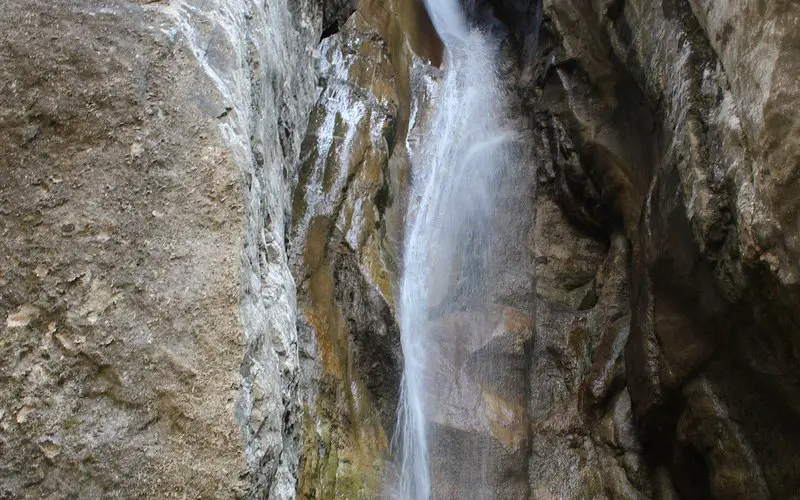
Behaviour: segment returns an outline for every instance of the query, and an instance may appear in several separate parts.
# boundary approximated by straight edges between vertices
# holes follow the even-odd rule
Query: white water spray
[[[399,306],[402,346],[405,362],[401,398],[398,413],[400,476],[397,494],[400,500],[428,500],[432,495],[427,421],[435,410],[437,387],[431,387],[435,361],[430,355],[435,349],[430,319],[433,308],[440,308],[455,295],[455,288],[481,293],[481,260],[488,260],[487,228],[491,225],[498,177],[509,160],[508,143],[514,139],[514,134],[501,128],[504,101],[497,73],[497,47],[479,30],[471,28],[458,0],[426,0],[425,4],[435,27],[446,48],[443,77],[432,101],[433,113],[412,153],[413,173],[411,199],[407,223]],[[471,249],[467,250],[469,235],[475,238]]]

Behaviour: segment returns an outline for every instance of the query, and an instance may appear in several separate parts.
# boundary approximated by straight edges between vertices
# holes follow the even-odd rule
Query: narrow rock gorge
[[[541,499],[791,499],[800,492],[800,2],[790,0],[107,0],[4,0],[0,19],[0,498]],[[426,226],[438,248],[426,278],[425,312],[419,316],[430,373],[423,377],[426,487],[403,490],[403,427],[409,363],[406,276],[419,257],[408,245],[420,204],[419,183],[434,144],[452,146],[462,140],[451,157],[486,146],[476,162],[497,167],[499,175],[482,177],[478,168],[458,184],[428,190],[449,195],[449,224]],[[489,112],[495,121],[474,135],[439,133],[446,85],[460,57],[476,61],[469,49],[457,56],[431,6],[458,8],[467,30],[493,47],[485,71],[459,73],[458,88],[484,92],[461,101],[474,131]]]

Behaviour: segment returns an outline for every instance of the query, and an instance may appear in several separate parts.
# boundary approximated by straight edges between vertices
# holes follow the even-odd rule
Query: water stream
[[[515,134],[503,128],[504,97],[497,73],[497,43],[470,24],[458,0],[424,0],[435,27],[446,47],[442,76],[431,102],[431,112],[411,153],[413,170],[409,215],[407,221],[399,307],[402,346],[405,362],[400,405],[398,411],[397,442],[400,472],[396,495],[401,500],[426,500],[433,497],[430,462],[429,424],[434,414],[440,413],[441,387],[436,387],[441,359],[434,354],[441,350],[431,318],[456,297],[474,299],[484,293],[483,275],[491,256],[491,226],[499,176],[510,160],[510,146]]]

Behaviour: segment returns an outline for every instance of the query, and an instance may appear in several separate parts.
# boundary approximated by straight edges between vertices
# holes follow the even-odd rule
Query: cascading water
[[[491,250],[491,225],[499,175],[510,160],[513,133],[503,129],[504,97],[497,73],[498,47],[486,34],[470,26],[458,0],[425,0],[426,7],[436,29],[446,48],[443,76],[432,97],[432,113],[411,152],[413,169],[410,209],[407,221],[399,307],[402,345],[405,363],[397,426],[400,475],[396,496],[402,500],[425,500],[433,497],[429,458],[428,423],[443,392],[436,384],[438,367],[432,355],[441,347],[435,344],[431,318],[435,310],[448,307],[456,296],[472,300],[484,293],[482,279]]]

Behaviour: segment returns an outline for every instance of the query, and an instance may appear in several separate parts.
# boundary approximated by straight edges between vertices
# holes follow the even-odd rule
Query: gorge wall
[[[0,497],[375,498],[390,494],[397,472],[390,453],[402,366],[395,302],[415,133],[428,117],[443,50],[418,0],[321,0],[25,1],[9,0],[0,14],[0,484]],[[431,462],[436,498],[467,498],[463,463],[490,453],[495,461],[486,484],[496,498],[791,498],[800,487],[800,166],[800,4],[789,0],[659,0],[475,0],[466,2],[475,23],[503,38],[502,76],[530,157],[516,166],[499,207],[496,273],[486,280],[497,300],[485,340],[456,344],[441,356],[474,384],[452,404],[475,404],[475,415],[445,414],[435,422]],[[443,343],[456,338],[471,310],[462,304],[437,316]]]

